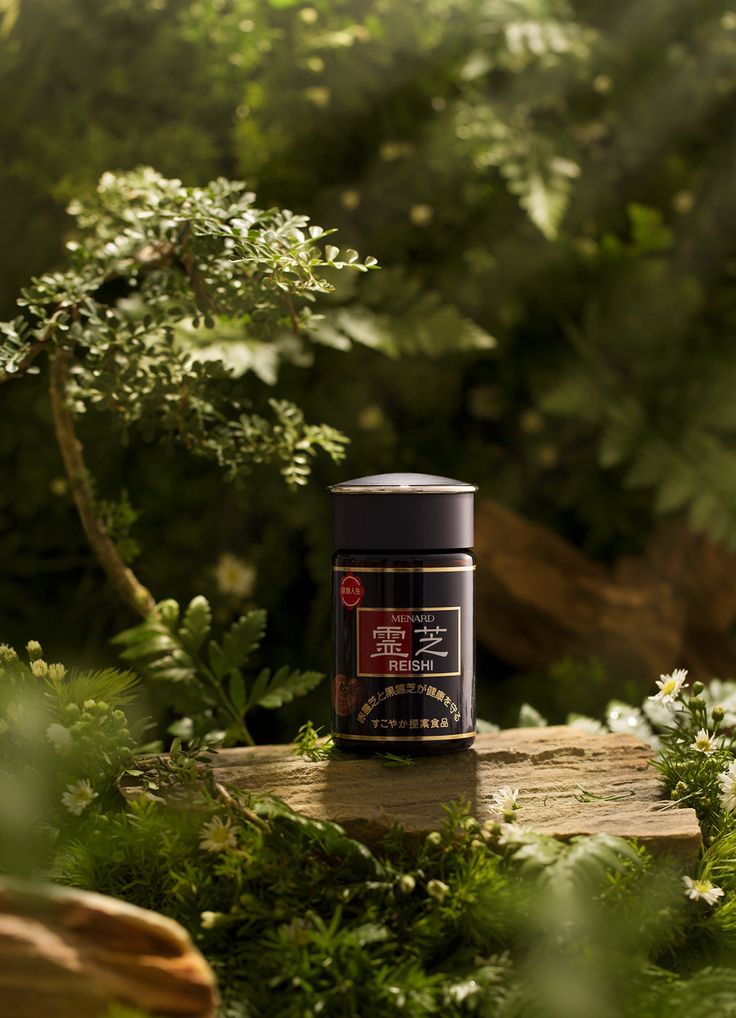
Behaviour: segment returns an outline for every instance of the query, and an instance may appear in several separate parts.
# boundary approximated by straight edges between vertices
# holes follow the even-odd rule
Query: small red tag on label
[[[358,607],[361,603],[365,592],[364,587],[360,579],[352,574],[348,574],[341,580],[340,587],[340,596],[342,603],[346,608],[351,609]]]

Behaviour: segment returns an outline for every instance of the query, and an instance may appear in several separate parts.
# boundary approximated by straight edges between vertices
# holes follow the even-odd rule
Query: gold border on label
[[[359,573],[401,573],[408,572],[412,573],[437,572],[463,572],[476,570],[476,565],[470,566],[434,567],[386,567],[332,566],[332,572]]]
[[[416,741],[421,742],[425,741],[456,740],[468,738],[476,735],[478,733],[474,730],[472,731],[458,734],[418,736],[407,735],[405,736],[384,736],[362,735],[352,735],[340,733],[332,733],[337,739],[350,739],[358,741],[398,741],[402,742],[407,741]]]
[[[441,606],[414,608],[397,608],[392,607],[358,607],[356,611],[356,678],[373,677],[391,678],[397,681],[412,681],[411,677],[423,676],[436,678],[460,676],[462,672],[462,651],[461,606]],[[361,612],[387,612],[413,614],[422,614],[437,611],[457,611],[457,622],[458,670],[451,672],[409,671],[405,672],[367,673],[360,672],[357,668],[360,655],[360,622]]]

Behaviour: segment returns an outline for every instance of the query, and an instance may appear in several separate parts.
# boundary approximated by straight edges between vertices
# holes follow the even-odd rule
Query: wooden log
[[[495,815],[493,793],[503,786],[518,788],[521,807],[516,816],[521,827],[563,838],[602,831],[638,840],[655,853],[670,853],[687,865],[694,863],[701,845],[701,833],[693,809],[676,809],[663,800],[659,776],[651,765],[652,748],[626,734],[594,735],[574,726],[512,729],[479,736],[473,749],[455,754],[416,758],[409,767],[387,767],[379,758],[344,755],[323,761],[309,761],[295,756],[288,745],[221,750],[213,761],[219,781],[252,791],[274,793],[294,809],[310,817],[336,821],[361,840],[374,844],[396,820],[415,835],[438,829],[446,815],[441,805],[464,798],[469,802],[474,816],[482,823]],[[581,801],[582,791],[607,798]]]
[[[734,635],[736,620],[736,554],[728,548],[713,542],[704,534],[694,534],[683,520],[673,519],[662,522],[651,535],[644,556],[623,557],[616,564],[612,573],[616,581],[630,585],[655,578],[669,587],[681,604],[681,620],[679,662],[690,669],[691,677],[707,681],[716,675],[724,678],[736,675],[736,642]]]
[[[665,521],[656,528],[643,555],[623,557],[611,569],[594,561],[547,527],[529,520],[489,499],[480,499],[476,515],[476,550],[478,565],[477,629],[479,641],[498,658],[520,668],[546,667],[566,657],[584,659],[594,655],[618,673],[650,686],[657,675],[677,667],[688,667],[692,678],[736,675],[736,641],[733,634],[736,617],[736,554],[693,532],[680,520]]]
[[[103,895],[49,885],[38,885],[2,878],[0,882],[0,1013],[18,1018],[100,1018],[113,1002],[161,1015],[191,1018],[210,1018],[216,1014],[218,999],[213,973],[180,924],[162,916]]]

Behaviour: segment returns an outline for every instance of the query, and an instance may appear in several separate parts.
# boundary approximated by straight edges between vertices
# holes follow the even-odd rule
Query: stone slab
[[[601,832],[637,839],[655,854],[670,853],[689,866],[697,859],[702,835],[693,809],[675,809],[663,797],[659,775],[652,765],[652,747],[626,734],[596,735],[570,725],[506,730],[479,736],[471,751],[415,759],[410,767],[388,767],[377,758],[345,754],[323,761],[311,761],[295,756],[288,745],[227,749],[217,753],[214,764],[220,781],[254,792],[271,792],[307,816],[337,821],[353,835],[371,844],[396,820],[411,832],[422,833],[437,829],[446,814],[441,805],[464,798],[469,801],[474,815],[481,823],[494,815],[493,793],[503,786],[518,788],[521,807],[516,816],[520,826],[562,838]],[[581,801],[582,791],[607,798]]]

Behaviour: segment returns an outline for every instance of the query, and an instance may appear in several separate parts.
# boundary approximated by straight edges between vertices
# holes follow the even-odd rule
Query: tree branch
[[[199,308],[205,313],[207,308],[214,314],[219,314],[219,308],[207,290],[196,267],[191,247],[191,227],[188,222],[182,230],[180,236],[181,249],[180,259],[193,291]]]
[[[73,417],[65,402],[65,394],[69,365],[69,352],[60,350],[51,358],[50,375],[50,395],[56,438],[80,518],[87,538],[97,559],[117,592],[136,613],[144,617],[152,611],[155,605],[153,596],[124,563],[115,544],[95,510],[94,499],[90,485],[88,471],[84,461],[82,444],[76,434]]]
[[[300,336],[301,332],[298,319],[291,297],[290,293],[284,293],[283,296],[290,318],[293,332],[298,336]]]
[[[38,340],[29,348],[28,352],[20,362],[16,371],[8,372],[0,372],[0,384],[22,377],[44,347],[44,341]]]
[[[0,384],[17,379],[23,376],[36,358],[46,345],[56,330],[56,320],[61,312],[67,308],[57,307],[50,319],[44,332],[29,348],[25,356],[20,362],[16,371],[10,372],[0,372]]]

